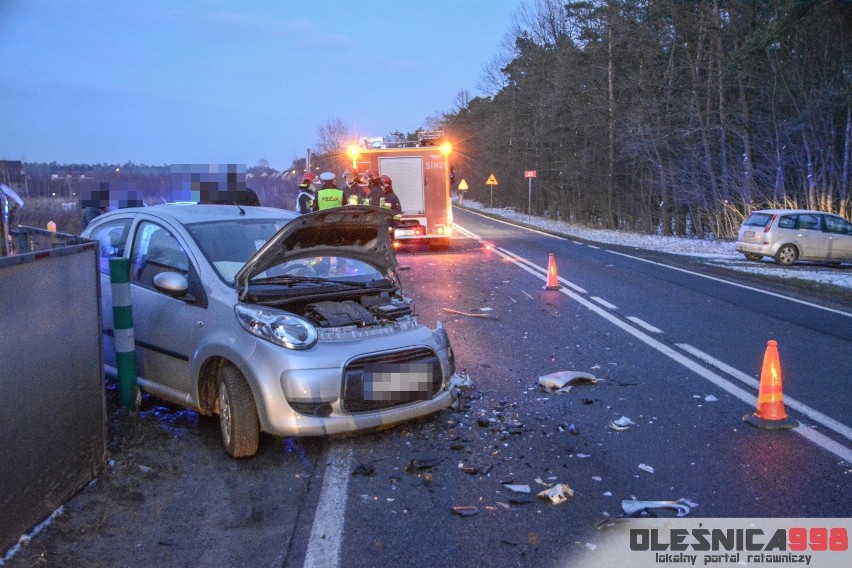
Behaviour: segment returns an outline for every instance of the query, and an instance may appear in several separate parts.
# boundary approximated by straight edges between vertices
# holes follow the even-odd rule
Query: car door
[[[798,243],[799,253],[799,259],[818,260],[825,260],[828,256],[828,234],[822,231],[821,215],[817,213],[798,213],[797,220],[796,239]]]
[[[170,229],[162,224],[152,221],[141,221],[136,228],[130,259],[130,272],[131,294],[138,373],[140,377],[140,386],[154,390],[158,395],[185,404],[193,391],[193,381],[191,375],[191,363],[199,322],[204,319],[205,308],[202,303],[185,298],[175,298],[157,289],[154,285],[154,277],[161,272],[177,272],[192,280],[195,266],[187,253],[187,249]]]
[[[844,262],[852,262],[852,223],[836,215],[825,214],[823,217],[823,231],[827,234],[828,242],[828,259],[831,261]]]

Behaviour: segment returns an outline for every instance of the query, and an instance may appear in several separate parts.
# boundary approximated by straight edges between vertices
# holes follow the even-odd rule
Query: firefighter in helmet
[[[336,175],[332,172],[327,172],[321,173],[320,178],[322,182],[321,188],[318,190],[315,202],[315,210],[321,210],[343,206],[343,191],[336,186]]]
[[[297,212],[301,214],[309,213],[314,210],[314,205],[316,193],[314,182],[316,175],[312,172],[308,172],[304,174],[299,186],[300,191],[297,197]]]
[[[393,190],[392,179],[386,175],[380,176],[383,193],[380,199],[380,206],[386,208],[390,209],[398,213],[402,211],[400,200]]]
[[[344,183],[341,188],[344,193],[344,205],[361,205],[365,194],[361,186],[361,177],[356,168],[352,167],[345,170],[343,174]]]
[[[367,180],[367,185],[364,191],[364,196],[362,199],[362,205],[366,205],[378,207],[380,206],[380,202],[383,192],[381,179],[377,170],[373,169],[369,169],[364,173]]]

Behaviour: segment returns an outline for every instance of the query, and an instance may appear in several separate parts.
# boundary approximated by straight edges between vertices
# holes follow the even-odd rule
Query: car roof
[[[102,219],[129,213],[145,213],[185,225],[194,223],[227,220],[236,218],[247,219],[263,219],[276,218],[288,220],[295,218],[297,213],[281,209],[269,207],[185,203],[171,203],[146,207],[126,208],[109,212],[101,216]]]
[[[816,214],[834,214],[832,213],[823,211],[802,209],[763,209],[752,211],[752,213],[775,214],[805,213]]]

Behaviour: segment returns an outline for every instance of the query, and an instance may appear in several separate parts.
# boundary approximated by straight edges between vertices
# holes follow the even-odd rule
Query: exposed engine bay
[[[281,298],[274,295],[251,295],[248,302],[275,307],[303,317],[319,328],[337,328],[354,326],[360,328],[375,326],[390,322],[394,322],[414,314],[414,307],[411,299],[402,297],[394,291],[379,291],[373,290],[358,294],[351,293],[313,294],[299,297]],[[330,296],[334,299],[319,299]]]
[[[362,296],[359,301],[352,300],[338,301],[324,301],[307,304],[301,315],[320,328],[352,326],[365,327],[388,321],[395,321],[401,317],[411,315],[413,311],[411,304],[404,299],[391,296],[386,292],[375,295]]]

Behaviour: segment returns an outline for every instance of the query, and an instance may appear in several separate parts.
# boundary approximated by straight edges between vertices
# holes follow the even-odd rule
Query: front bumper
[[[280,436],[319,436],[379,428],[431,414],[450,406],[453,401],[450,386],[455,373],[452,352],[443,330],[431,330],[424,326],[370,340],[358,339],[320,342],[311,350],[286,353],[285,370],[281,370],[281,348],[263,340],[258,341],[257,350],[252,356],[245,374],[252,388],[258,407],[261,431]],[[409,365],[421,365],[425,359],[431,362],[432,379],[427,400],[399,400],[386,404],[363,401],[363,382],[358,383],[357,371],[360,363],[394,361]]]

